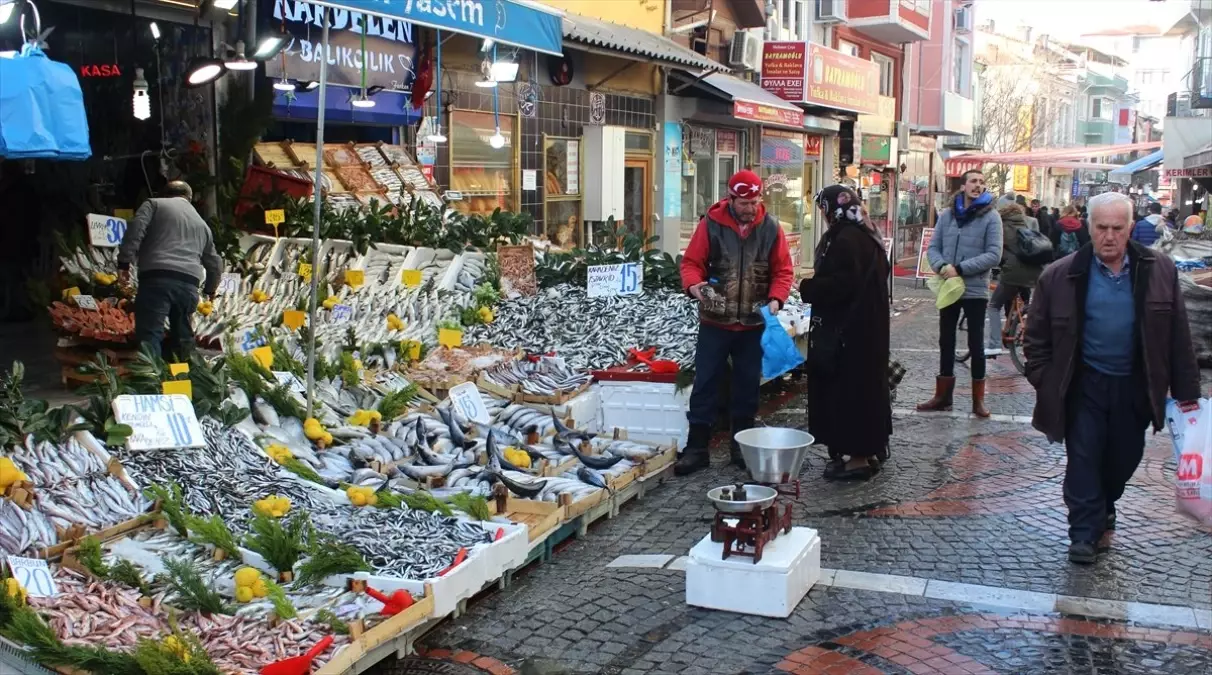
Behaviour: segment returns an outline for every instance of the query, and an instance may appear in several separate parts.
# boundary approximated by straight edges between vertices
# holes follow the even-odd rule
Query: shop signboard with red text
[[[742,100],[735,100],[733,114],[735,118],[764,123],[778,124],[792,127],[801,128],[804,122],[804,116],[802,111],[768,105],[760,103]]]
[[[851,56],[818,44],[780,41],[765,43],[763,55],[762,88],[786,100],[822,106],[870,115],[879,114],[879,66],[871,61]]]
[[[804,100],[804,93],[807,68],[807,42],[772,41],[764,43],[763,50],[761,85],[763,89],[789,101],[799,102]]]

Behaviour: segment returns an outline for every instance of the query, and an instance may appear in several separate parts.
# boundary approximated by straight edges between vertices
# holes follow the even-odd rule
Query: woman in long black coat
[[[866,480],[879,470],[880,461],[886,459],[891,426],[891,406],[888,382],[889,334],[888,258],[880,239],[862,212],[858,196],[850,187],[835,184],[822,191],[815,201],[828,227],[817,248],[814,278],[801,280],[800,291],[804,301],[811,304],[814,325],[843,327],[842,344],[831,373],[810,372],[808,376],[808,401],[809,429],[818,443],[829,447],[830,461],[824,477],[842,480]]]

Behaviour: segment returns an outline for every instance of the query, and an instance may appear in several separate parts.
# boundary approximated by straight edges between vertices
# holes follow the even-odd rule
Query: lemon
[[[339,300],[336,296],[328,296],[322,303],[323,308],[327,310],[331,310],[338,304]]]
[[[260,571],[252,567],[245,567],[239,569],[235,572],[234,579],[236,586],[252,586],[261,576]]]
[[[354,492],[350,497],[351,503],[356,506],[363,506],[367,505],[368,501],[366,495],[361,492]]]
[[[267,596],[268,590],[264,578],[258,576],[257,580],[251,585],[251,588],[255,597],[262,598]]]
[[[494,316],[492,310],[487,307],[481,307],[478,312],[479,318],[485,323],[490,323],[494,320]]]
[[[528,468],[532,465],[530,455],[526,452],[516,448],[510,447],[505,449],[503,453],[506,460],[513,465],[524,468]]]
[[[8,596],[17,600],[18,604],[24,604],[27,596],[26,591],[22,585],[14,578],[5,579],[6,592]]]
[[[245,603],[250,602],[254,597],[253,589],[249,586],[238,586],[235,591],[235,598],[238,602]]]

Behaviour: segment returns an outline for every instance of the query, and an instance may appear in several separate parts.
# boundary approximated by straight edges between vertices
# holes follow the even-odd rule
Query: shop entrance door
[[[640,236],[646,240],[652,236],[652,197],[651,160],[629,159],[625,161],[624,178],[624,225],[627,230]]]
[[[821,234],[817,229],[817,217],[819,212],[814,202],[816,194],[816,173],[817,165],[815,161],[810,161],[804,163],[803,191],[802,200],[804,216],[804,233],[801,243],[801,260],[792,262],[796,265],[811,268],[815,265],[814,254],[815,248]]]
[[[716,201],[728,196],[728,182],[731,177],[737,170],[737,155],[733,154],[721,154],[717,156],[717,169],[716,173],[717,183]]]

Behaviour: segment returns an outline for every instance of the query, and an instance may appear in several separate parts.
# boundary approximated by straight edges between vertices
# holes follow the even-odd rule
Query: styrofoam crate
[[[747,614],[783,618],[788,617],[814,584],[820,580],[820,539],[816,530],[795,526],[790,533],[781,534],[765,546],[761,560],[755,563],[752,558],[734,556],[722,560],[723,544],[711,541],[710,533],[691,549],[686,567],[686,602],[690,605]]]
[[[596,387],[591,387],[563,404],[552,406],[552,410],[562,419],[571,418],[574,428],[591,433],[605,433],[613,429],[603,429],[601,412],[602,400],[600,392]]]
[[[641,382],[603,381],[594,385],[601,399],[601,417],[600,428],[604,431],[618,428],[627,430],[629,439],[662,444],[666,444],[676,438],[680,447],[684,443],[688,429],[687,413],[690,393],[689,387],[678,394],[675,384]]]

